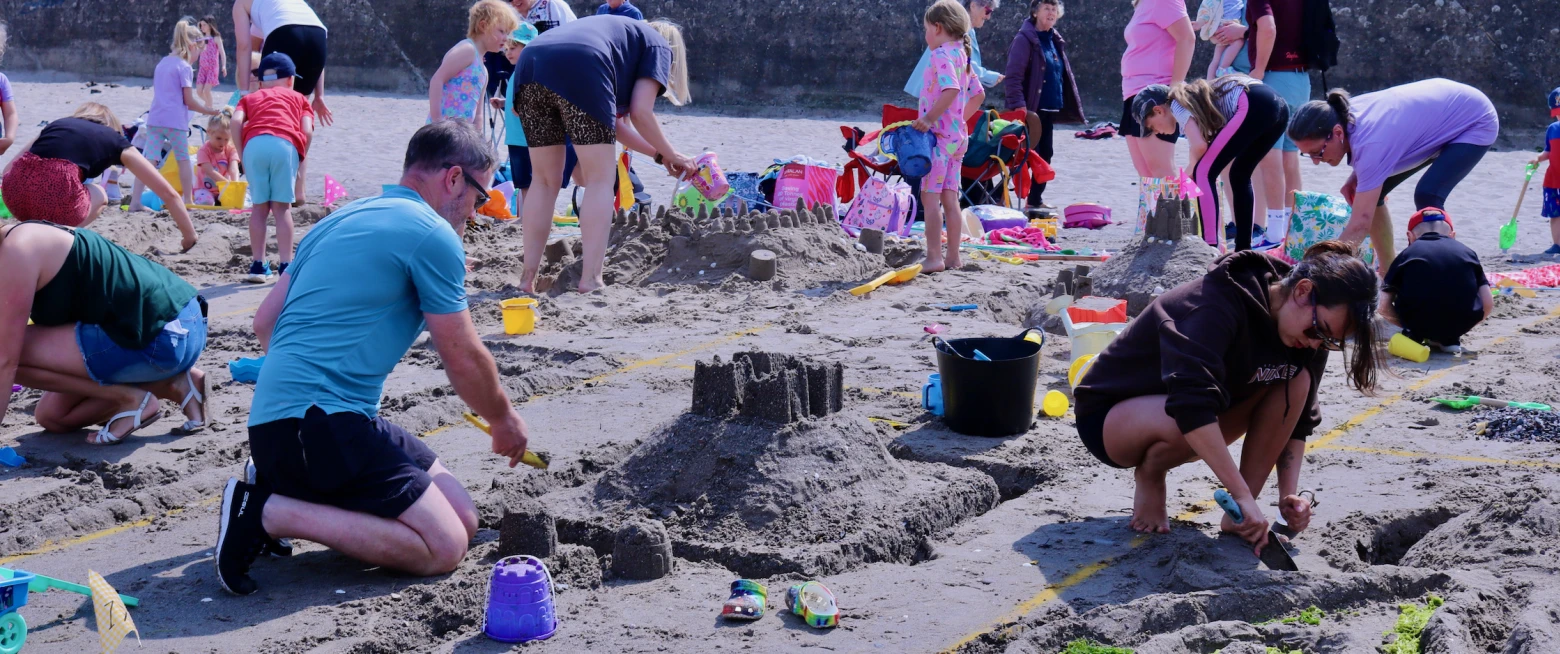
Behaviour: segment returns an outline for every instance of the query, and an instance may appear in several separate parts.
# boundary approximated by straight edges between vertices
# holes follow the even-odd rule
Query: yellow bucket
[[[531,333],[534,329],[536,321],[536,312],[537,300],[529,298],[503,299],[500,304],[505,333],[511,335],[521,335]]]

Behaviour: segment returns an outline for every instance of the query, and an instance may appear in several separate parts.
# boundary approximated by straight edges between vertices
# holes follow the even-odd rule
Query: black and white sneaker
[[[255,592],[259,587],[247,574],[250,567],[269,539],[263,528],[261,517],[264,505],[270,493],[230,477],[223,493],[219,530],[214,559],[218,579],[224,590],[237,595],[247,595]]]
[[[264,550],[265,554],[276,557],[291,557],[294,552],[290,539],[284,538],[280,539],[268,539]],[[252,486],[258,486],[257,468],[254,464],[252,456],[246,461],[245,472],[245,482]]]

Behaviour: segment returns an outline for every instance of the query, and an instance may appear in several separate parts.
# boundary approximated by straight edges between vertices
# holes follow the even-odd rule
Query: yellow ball
[[[1052,390],[1047,392],[1043,399],[1042,406],[1044,413],[1048,416],[1053,417],[1059,417],[1065,414],[1069,407],[1069,402],[1066,395],[1056,390]]]

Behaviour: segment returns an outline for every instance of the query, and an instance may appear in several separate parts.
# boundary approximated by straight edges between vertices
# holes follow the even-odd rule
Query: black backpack
[[[1305,0],[1303,7],[1301,45],[1305,65],[1308,69],[1322,72],[1324,90],[1326,87],[1325,72],[1337,64],[1340,44],[1329,0]]]

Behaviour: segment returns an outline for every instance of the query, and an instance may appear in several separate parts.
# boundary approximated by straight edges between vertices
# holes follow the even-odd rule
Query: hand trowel
[[[1268,543],[1259,553],[1259,558],[1270,570],[1299,571],[1298,567],[1289,548],[1288,539],[1281,534],[1270,523]],[[1222,488],[1215,492],[1215,501],[1231,518],[1237,524],[1243,522],[1244,518],[1242,510],[1230,494]]]

